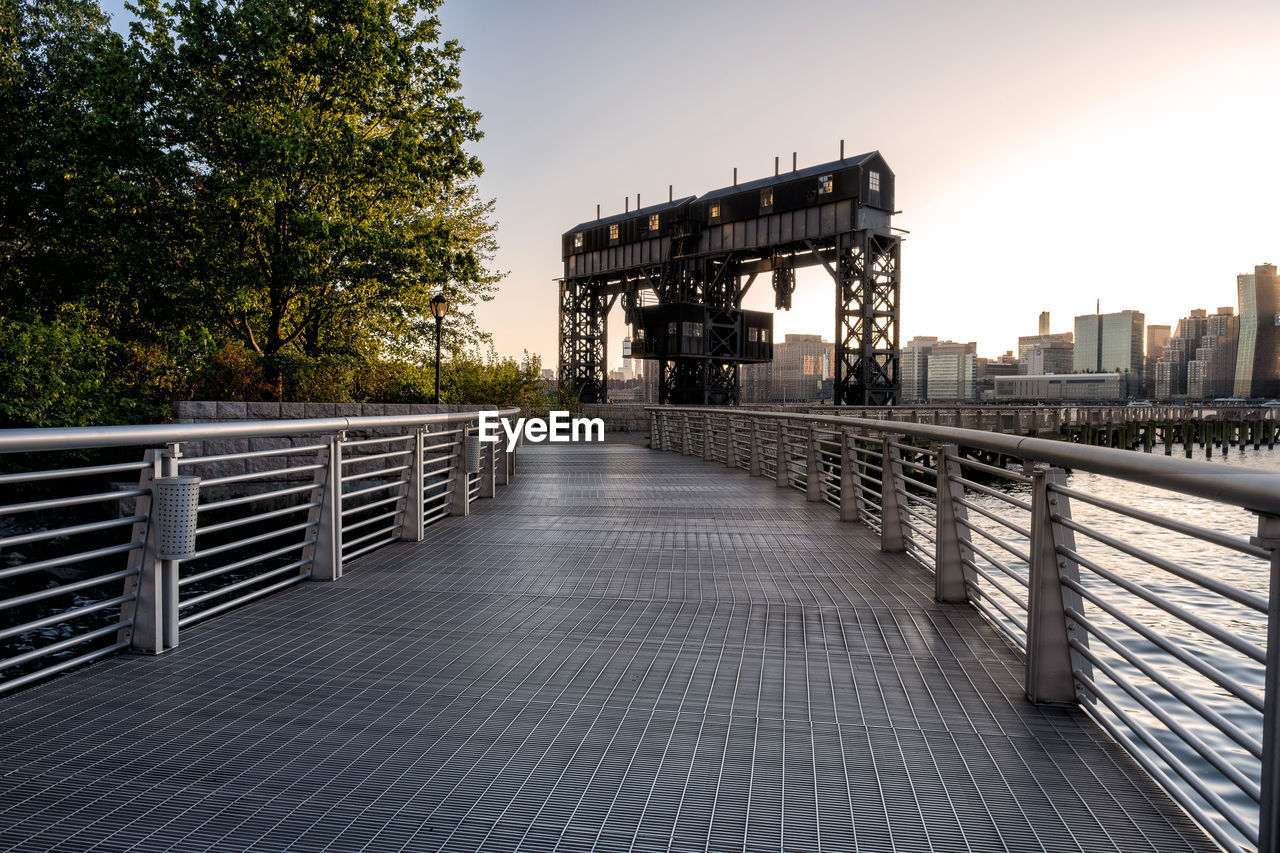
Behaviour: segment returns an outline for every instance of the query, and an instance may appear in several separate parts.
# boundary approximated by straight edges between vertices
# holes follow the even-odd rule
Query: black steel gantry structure
[[[587,403],[607,402],[606,317],[619,297],[632,328],[632,355],[659,362],[659,403],[737,405],[740,397],[740,364],[772,359],[772,314],[741,310],[742,298],[760,275],[770,275],[777,309],[790,310],[796,269],[821,264],[835,281],[835,405],[887,405],[896,402],[900,392],[899,355],[900,238],[893,233],[894,175],[878,151],[793,170],[771,177],[740,184],[734,184],[698,197],[687,197],[580,224],[563,235],[564,277],[560,280],[559,383]]]

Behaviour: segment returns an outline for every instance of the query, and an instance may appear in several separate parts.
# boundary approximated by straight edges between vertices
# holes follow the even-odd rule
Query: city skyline
[[[627,6],[558,0],[537,4],[446,2],[440,11],[445,36],[461,42],[463,99],[484,115],[475,152],[487,166],[478,189],[497,204],[499,269],[509,272],[493,302],[480,306],[476,315],[502,355],[540,354],[547,366],[556,363],[556,284],[561,273],[560,236],[578,222],[623,211],[624,201],[694,194],[731,183],[734,168],[745,181],[771,174],[775,156],[805,166],[835,159],[842,138],[849,152],[881,150],[898,177],[898,225],[907,230],[902,252],[901,339],[931,333],[977,341],[982,352],[1010,351],[1041,309],[1063,318],[1085,313],[1100,296],[1105,312],[1141,307],[1154,322],[1171,323],[1186,302],[1226,303],[1228,296],[1194,297],[1208,287],[1232,294],[1237,273],[1280,257],[1280,210],[1258,187],[1280,185],[1280,162],[1268,148],[1280,127],[1271,83],[1280,73],[1270,34],[1280,30],[1280,6],[1264,2],[1081,4],[1048,8],[1004,1],[961,6],[923,0],[890,6],[821,0],[790,7],[785,15],[760,0]],[[834,334],[832,286],[820,270],[800,270],[793,311],[775,315],[775,332]],[[1206,219],[1203,208],[1231,213],[1212,216],[1214,251],[1188,251],[1190,228]],[[626,326],[619,308],[610,317],[608,363],[616,367]],[[863,33],[856,70],[849,69],[835,33]],[[768,287],[755,287],[743,307],[772,311]],[[128,28],[123,0],[106,0],[117,29]],[[705,83],[742,74],[752,83],[710,87]],[[744,56],[769,56],[761,74],[747,68]],[[1154,287],[1166,294],[1158,306],[1140,298]],[[641,120],[659,110],[668,121]]]

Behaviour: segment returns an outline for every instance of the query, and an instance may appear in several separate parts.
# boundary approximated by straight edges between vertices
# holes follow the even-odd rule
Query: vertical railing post
[[[786,418],[779,418],[777,424],[777,454],[775,472],[775,485],[779,488],[788,488],[790,484],[790,469],[788,455],[788,430]]]
[[[903,514],[900,510],[899,489],[904,480],[901,458],[889,435],[883,435],[882,440],[881,513],[881,552],[903,552],[906,548],[906,540],[903,523]]]
[[[466,421],[456,422],[458,433],[456,449],[454,457],[453,486],[450,514],[457,516],[469,516],[470,501],[469,494],[469,468],[467,456],[467,425]]]
[[[733,416],[726,413],[726,450],[725,463],[726,467],[732,468],[736,466],[737,447],[736,444],[736,434]]]
[[[478,498],[493,498],[495,493],[496,471],[496,443],[481,443],[481,467],[478,492]]]
[[[749,474],[753,477],[761,476],[762,467],[761,432],[759,418],[751,417],[749,421],[750,434],[749,457]]]
[[[1058,551],[1059,545],[1074,551],[1074,540],[1067,541],[1068,528],[1055,522],[1054,515],[1070,519],[1069,499],[1052,489],[1053,485],[1066,482],[1065,471],[1039,468],[1032,473],[1032,503],[1025,689],[1026,695],[1032,702],[1063,705],[1076,703],[1073,653],[1069,643],[1073,635],[1084,637],[1066,613],[1068,605],[1078,610],[1082,605],[1079,596],[1063,586],[1063,578],[1078,579],[1078,566]]]
[[[342,575],[341,555],[342,547],[342,442],[346,433],[340,432],[325,439],[326,446],[318,452],[317,460],[324,466],[317,470],[314,485],[319,489],[321,505],[318,509],[315,549],[311,575],[311,580],[326,581],[337,581]]]
[[[692,448],[690,424],[690,418],[688,412],[683,412],[682,417],[681,444],[681,454],[687,456],[692,454]]]
[[[510,478],[510,455],[506,435],[501,434],[494,446],[495,460],[496,485],[509,486]]]
[[[935,445],[936,463],[935,598],[939,602],[958,603],[968,601],[968,580],[975,581],[965,561],[972,561],[971,532],[962,522],[967,521],[967,508],[963,506],[964,488],[959,479],[961,475],[958,446],[953,444]]]
[[[659,416],[657,411],[650,411],[650,448],[654,450],[661,450],[661,445],[659,433]]]
[[[854,446],[855,436],[847,430],[842,429],[837,432],[840,442],[841,453],[840,472],[840,521],[845,522],[855,522],[861,519],[864,501],[862,479],[859,475],[857,454]]]
[[[146,518],[132,526],[132,542],[143,546],[130,552],[128,568],[137,570],[139,574],[126,580],[123,591],[126,596],[136,593],[136,599],[121,606],[121,628],[118,634],[118,641],[129,640],[133,651],[157,654],[164,651],[163,628],[163,577],[157,557],[157,531],[153,516],[151,495],[154,481],[157,451],[153,449],[145,452],[144,461],[148,465],[140,472],[139,489],[147,492],[137,497],[134,515]],[[122,626],[131,619],[132,628]]]
[[[702,457],[704,461],[711,461],[714,459],[713,450],[714,446],[713,435],[712,416],[709,414],[704,414],[703,419],[703,452]]]
[[[164,649],[169,650],[177,647],[179,643],[179,559],[164,559],[162,548],[157,554],[161,556],[160,565],[163,576],[162,588],[163,592],[162,604]],[[181,443],[171,443],[160,459],[161,478],[175,478],[179,476],[178,459],[181,455]],[[156,506],[153,502],[153,514]]]
[[[1258,853],[1280,853],[1280,517],[1260,514],[1258,520],[1258,536],[1252,539],[1253,544],[1270,550],[1269,597],[1262,740],[1261,804]]]
[[[818,437],[818,424],[811,421],[808,432],[806,463],[806,501],[813,502],[822,500],[821,483],[821,466],[820,441]]]
[[[404,474],[405,487],[407,491],[405,496],[400,537],[401,541],[422,541],[424,534],[424,436],[425,427],[419,426],[414,431],[409,468]]]

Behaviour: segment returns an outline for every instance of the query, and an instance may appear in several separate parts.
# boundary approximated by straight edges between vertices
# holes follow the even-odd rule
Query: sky
[[[507,274],[495,299],[476,310],[500,354],[519,357],[527,350],[555,367],[560,236],[582,221],[622,211],[638,192],[647,204],[717,188],[771,174],[775,155],[803,166],[835,160],[842,138],[849,154],[879,149],[897,176],[895,225],[908,231],[902,248],[901,341],[920,334],[978,343],[979,354],[993,356],[1015,348],[1017,336],[1036,333],[1039,312],[1051,311],[1053,332],[1070,331],[1076,314],[1137,309],[1152,323],[1173,324],[1193,308],[1236,304],[1235,275],[1280,258],[1280,4],[1273,0],[1010,2],[799,0],[647,0],[643,3],[606,0],[447,0],[441,12],[444,35],[463,44],[462,95],[481,118],[482,195],[495,199],[500,249],[494,264]],[[834,286],[821,267],[799,271],[793,311],[775,316],[775,332],[834,333]],[[609,362],[616,366],[626,328],[619,306],[609,320]],[[743,307],[773,310],[768,282],[751,290]]]

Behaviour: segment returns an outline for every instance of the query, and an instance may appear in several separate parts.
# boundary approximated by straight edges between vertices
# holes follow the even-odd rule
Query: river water
[[[1111,681],[1100,668],[1093,673],[1104,694],[1149,729],[1158,746],[1141,745],[1149,756],[1166,749],[1200,778],[1210,793],[1208,800],[1170,772],[1175,784],[1214,811],[1213,796],[1240,814],[1247,825],[1256,826],[1258,806],[1241,788],[1173,733],[1168,721],[1181,725],[1256,786],[1260,764],[1254,756],[1096,638],[1090,638],[1089,649],[1131,681],[1168,719],[1163,720]],[[1269,562],[1235,551],[1074,500],[1070,508],[1073,519],[1092,529],[1266,600],[1269,589]],[[1243,605],[1077,532],[1075,545],[1082,556],[1185,612],[1207,621],[1263,650],[1266,644],[1266,617]],[[1082,565],[1080,573],[1082,585],[1185,653],[1191,660],[1209,665],[1252,695],[1263,696],[1263,665]],[[1086,472],[1069,472],[1068,488],[1191,525],[1224,533],[1244,541],[1257,533],[1257,516],[1245,510]],[[1165,676],[1240,730],[1249,739],[1261,740],[1261,713],[1239,697],[1086,600],[1084,615]],[[1232,448],[1226,456],[1217,447],[1208,463],[1225,474],[1247,470],[1280,473],[1280,449]],[[1028,516],[996,498],[970,495],[969,500],[1026,526]],[[1027,540],[973,513],[970,518],[1026,554]],[[1012,497],[1031,502],[1029,485],[1010,482],[998,488]],[[1024,577],[1025,565],[1002,550],[1002,562]],[[973,537],[990,553],[998,549],[977,536]],[[1234,835],[1227,821],[1214,817],[1215,822]],[[1195,457],[1204,460],[1204,449],[1197,447]],[[1116,715],[1095,703],[1112,720]],[[1182,447],[1174,446],[1174,456],[1182,456]]]

